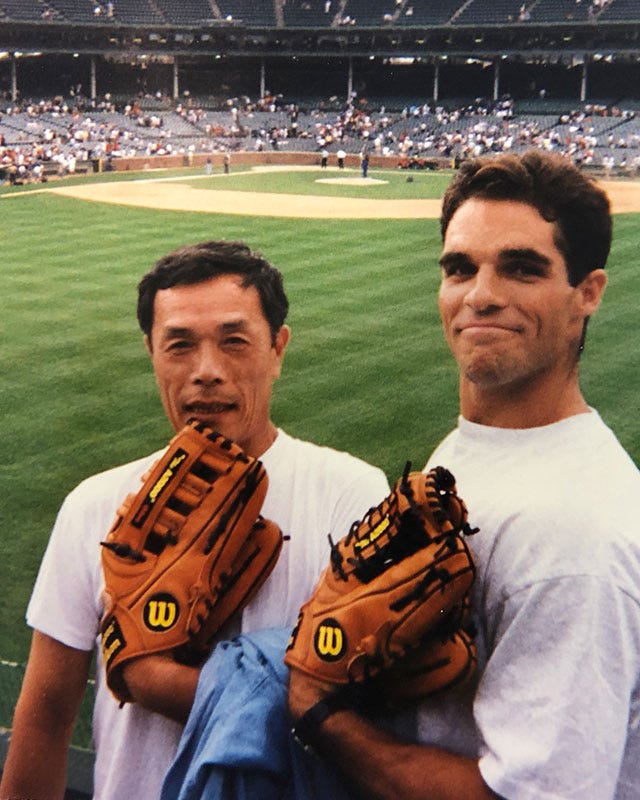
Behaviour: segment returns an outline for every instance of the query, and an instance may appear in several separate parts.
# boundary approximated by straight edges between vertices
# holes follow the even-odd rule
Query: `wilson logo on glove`
[[[317,628],[314,640],[314,645],[318,657],[325,661],[336,661],[343,657],[346,651],[346,637],[342,628],[335,619],[327,618]]]
[[[144,498],[136,515],[132,522],[135,527],[141,528],[145,522],[158,498],[162,492],[171,482],[176,476],[178,467],[187,459],[188,455],[184,450],[179,449],[171,460],[167,467],[152,487]]]
[[[367,536],[364,536],[361,540],[354,542],[354,549],[357,551],[363,550],[374,542],[388,529],[391,524],[390,516],[386,516]]]
[[[179,605],[175,598],[169,594],[164,593],[156,595],[149,599],[144,608],[143,615],[145,624],[150,630],[157,631],[167,631],[176,623],[179,617]]]
[[[111,661],[126,645],[121,629],[115,617],[110,617],[105,623],[101,636],[101,643],[103,659],[106,668]]]

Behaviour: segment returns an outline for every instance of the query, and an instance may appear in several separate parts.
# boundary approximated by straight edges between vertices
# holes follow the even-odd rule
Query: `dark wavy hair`
[[[208,241],[176,249],[158,260],[151,270],[143,277],[138,286],[137,318],[142,331],[149,337],[153,324],[153,310],[157,291],[177,286],[197,284],[219,276],[231,274],[241,276],[243,288],[254,287],[258,292],[263,313],[269,325],[273,340],[286,319],[289,305],[284,289],[281,273],[259,253],[252,251],[246,243],[238,241]]]
[[[604,268],[610,251],[612,236],[612,221],[609,200],[604,191],[565,157],[536,150],[530,150],[520,155],[504,154],[491,158],[474,159],[463,163],[444,195],[440,222],[442,238],[455,211],[469,198],[476,197],[487,199],[520,201],[534,206],[544,219],[556,224],[555,243],[565,260],[570,284],[576,287],[588,273],[595,269]]]

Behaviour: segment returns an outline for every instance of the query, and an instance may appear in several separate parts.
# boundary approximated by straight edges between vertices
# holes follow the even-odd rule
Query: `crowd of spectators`
[[[0,106],[0,180],[24,183],[91,169],[98,160],[104,169],[112,168],[114,160],[129,157],[227,152],[238,150],[302,150],[315,152],[343,150],[347,152],[396,157],[400,167],[416,167],[436,157],[454,160],[534,146],[567,154],[581,164],[602,166],[609,171],[617,167],[640,170],[640,122],[632,111],[601,105],[587,105],[559,116],[518,114],[510,97],[493,103],[478,101],[453,108],[427,102],[391,112],[380,106],[375,111],[355,95],[342,107],[332,111],[336,98],[302,112],[298,105],[272,95],[255,102],[246,97],[228,99],[225,110],[210,111],[189,98],[174,105],[166,98],[136,98],[119,105],[108,95],[99,102],[90,102],[79,94],[68,100],[60,97]]]

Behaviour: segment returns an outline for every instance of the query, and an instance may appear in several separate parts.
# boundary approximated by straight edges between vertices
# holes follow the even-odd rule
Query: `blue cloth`
[[[165,778],[160,800],[328,800],[353,800],[330,764],[302,748],[292,736],[287,704],[288,671],[282,659],[291,632],[287,629],[271,629],[245,635],[220,643],[202,668],[193,708],[182,736],[176,756]]]

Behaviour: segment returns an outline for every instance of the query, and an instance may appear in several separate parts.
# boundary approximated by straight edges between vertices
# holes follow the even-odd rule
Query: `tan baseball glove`
[[[109,688],[123,702],[131,699],[122,676],[122,665],[131,659],[153,653],[170,653],[178,660],[195,663],[207,653],[215,635],[232,614],[244,607],[269,575],[281,550],[282,536],[277,525],[259,516],[268,485],[266,471],[259,461],[246,455],[237,445],[199,423],[190,423],[172,439],[167,449],[143,479],[139,493],[127,496],[103,544],[102,561],[105,583],[105,613],[101,623],[102,651]]]

